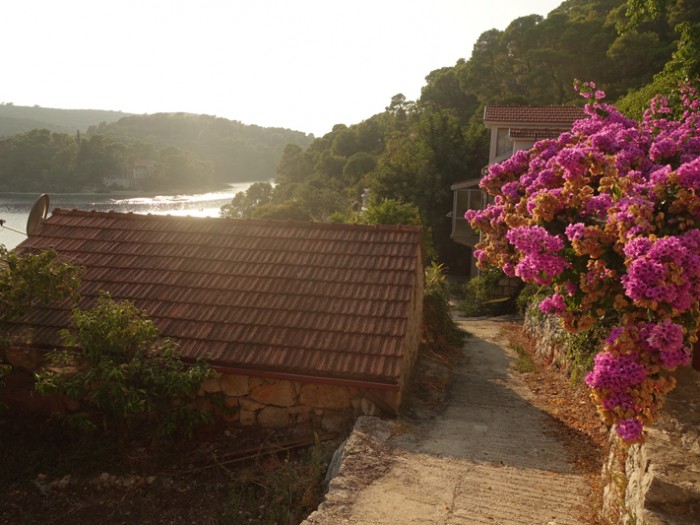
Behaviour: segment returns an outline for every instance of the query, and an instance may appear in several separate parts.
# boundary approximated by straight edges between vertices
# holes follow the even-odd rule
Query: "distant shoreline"
[[[27,196],[34,195],[38,196],[44,194],[60,196],[96,196],[137,197],[178,196],[176,195],[200,195],[208,193],[226,191],[230,189],[233,190],[232,186],[237,185],[251,185],[257,182],[271,182],[274,186],[274,179],[266,179],[262,180],[233,182],[228,183],[224,186],[213,188],[209,188],[198,190],[173,189],[173,190],[150,191],[130,190],[117,190],[102,192],[83,191],[65,192],[30,192],[8,191],[0,191],[0,196],[4,195],[13,196]]]

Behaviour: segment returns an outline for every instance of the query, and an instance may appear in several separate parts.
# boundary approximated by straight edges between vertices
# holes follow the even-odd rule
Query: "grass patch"
[[[283,457],[269,457],[263,462],[259,462],[242,472],[232,472],[228,498],[218,521],[220,525],[231,525],[243,523],[252,523],[264,525],[294,525],[300,522],[319,505],[323,496],[322,483],[334,449],[330,445],[319,443],[300,453]]]
[[[537,368],[533,359],[530,353],[526,351],[524,347],[520,344],[511,342],[511,348],[516,352],[517,356],[516,360],[513,365],[513,369],[520,373],[528,373],[535,372]]]

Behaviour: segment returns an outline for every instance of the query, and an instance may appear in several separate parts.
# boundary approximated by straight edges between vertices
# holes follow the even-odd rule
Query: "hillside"
[[[131,116],[117,112],[97,111],[73,112],[77,118],[71,121],[78,127],[68,133],[55,128],[58,124],[43,125],[53,116],[56,124],[68,109],[45,113],[29,111],[36,108],[15,108],[3,105],[6,114],[18,117],[7,117],[8,129],[31,128],[27,131],[0,138],[0,191],[30,192],[35,191],[102,191],[113,189],[160,191],[203,191],[222,187],[229,183],[272,179],[276,176],[276,169],[287,143],[306,148],[314,138],[302,132],[276,128],[265,128],[211,116],[180,113]],[[105,120],[107,116],[120,119],[109,123]],[[69,120],[64,118],[61,125],[68,125]],[[35,114],[36,119],[24,118]],[[91,116],[99,120],[87,121]]]
[[[111,123],[131,114],[118,111],[82,109],[67,109],[45,108],[37,106],[16,106],[10,103],[0,104],[0,137],[13,135],[30,131],[34,129],[47,129],[51,131],[73,134],[77,131],[86,132],[88,127],[102,122]]]

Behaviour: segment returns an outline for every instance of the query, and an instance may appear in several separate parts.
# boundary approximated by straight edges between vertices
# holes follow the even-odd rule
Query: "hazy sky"
[[[337,123],[354,124],[384,110],[394,94],[402,93],[412,100],[418,99],[426,75],[437,68],[454,65],[459,58],[468,58],[478,35],[491,28],[503,29],[516,17],[534,13],[544,15],[560,4],[561,0],[124,0],[13,0],[2,5],[0,102],[48,107],[119,110],[136,113],[179,111],[216,115],[252,124],[290,128],[321,136]]]

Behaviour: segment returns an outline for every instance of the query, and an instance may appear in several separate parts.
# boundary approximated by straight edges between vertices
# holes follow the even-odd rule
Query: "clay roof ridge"
[[[212,322],[211,325],[218,327],[226,327],[230,328],[237,327],[260,328],[265,330],[272,329],[288,329],[302,331],[308,331],[308,326],[278,323],[227,322]],[[364,336],[368,335],[382,338],[399,339],[403,339],[406,335],[399,335],[382,333],[372,330],[361,330],[357,329],[343,330],[315,325],[314,332],[328,334],[339,334]],[[229,339],[213,337],[210,333],[205,336],[189,335],[182,339],[195,340],[227,342]],[[151,320],[164,321],[189,322],[201,324],[201,320],[188,318],[166,317],[156,317]],[[398,318],[391,318],[375,317],[373,321],[389,321],[393,322]],[[280,343],[274,346],[289,347],[294,348],[297,345]],[[240,343],[248,344],[246,340]],[[401,323],[405,320],[401,318]]]
[[[330,265],[306,261],[302,264],[284,262],[257,260],[253,261],[246,259],[237,260],[225,259],[207,259],[208,266],[217,263],[221,263],[233,265],[254,265],[258,267],[268,266],[278,268],[289,268],[291,272],[295,268],[303,268],[307,270],[330,271],[335,270],[339,271],[378,272],[401,275],[406,273],[406,266],[415,259],[415,254],[411,256],[393,255],[379,255],[375,257],[368,256],[368,259],[374,259],[375,263],[350,268],[341,264]],[[166,272],[176,274],[239,277],[259,277],[264,276],[271,279],[294,279],[292,275],[286,274],[276,276],[261,272],[253,274],[234,270],[223,273],[218,271],[195,268],[183,268],[167,269],[159,266],[149,265],[136,266],[122,263],[99,264],[95,261],[88,262],[88,255],[104,256],[103,252],[78,252],[82,255],[72,255],[64,250],[61,255],[77,265],[88,266],[96,270],[116,269],[136,272],[141,271]],[[145,256],[122,254],[114,257],[151,257],[155,259],[171,260],[173,256],[156,254]],[[182,261],[200,261],[203,259],[197,257],[177,256]],[[391,265],[378,265],[376,261],[379,257],[391,260]],[[328,254],[317,254],[319,258],[325,257],[330,258],[341,256],[330,253]],[[325,279],[321,282],[335,282],[342,283],[342,280]],[[363,281],[367,284],[373,284],[377,281]],[[298,280],[305,280],[301,276]]]
[[[228,345],[245,346],[244,347],[256,346],[269,348],[288,349],[299,349],[301,345],[284,342],[277,342],[249,340],[233,341],[209,337],[197,337],[173,338],[184,342],[179,346],[186,346],[188,341],[203,341],[209,344],[216,343],[225,343]],[[390,341],[396,343],[399,350],[384,354],[378,354],[384,357],[399,357],[404,354],[400,349],[400,343],[406,336],[401,336],[366,333],[349,333],[346,335],[357,337],[366,338],[370,337],[385,342],[384,346]],[[304,351],[314,351],[344,354],[361,355],[366,356],[367,352],[346,347],[338,348],[319,344],[314,345],[304,344]],[[322,335],[335,334],[338,332],[326,331]],[[264,326],[260,328],[268,328]]]
[[[530,122],[534,123],[543,122],[556,122],[564,125],[568,124],[569,126],[576,120],[581,119],[586,117],[585,111],[581,107],[571,105],[563,106],[558,106],[554,105],[544,106],[508,105],[489,105],[484,108],[483,120],[489,122]]]
[[[215,368],[220,367],[223,369],[235,368],[244,371],[257,372],[264,377],[270,372],[275,373],[298,375],[308,377],[313,377],[335,379],[342,381],[370,381],[375,384],[395,386],[398,385],[398,376],[394,375],[365,373],[355,373],[347,371],[338,372],[328,369],[320,370],[304,367],[293,367],[287,366],[273,367],[269,365],[241,363],[228,363],[211,359],[208,362]]]
[[[410,298],[394,298],[388,299],[386,298],[376,299],[369,297],[348,297],[344,300],[358,302],[384,304],[405,304],[410,302]],[[258,295],[267,295],[277,297],[291,297],[307,299],[330,297],[331,296],[311,295],[301,295],[297,293],[273,291],[258,291]],[[201,302],[188,300],[188,304],[194,304],[204,306],[229,306],[231,302]],[[116,293],[111,296],[116,300],[120,300],[120,296]],[[159,301],[165,301],[177,304],[179,301],[168,301],[159,299]],[[317,311],[310,308],[305,311]],[[98,296],[95,293],[93,297]]]
[[[398,289],[411,289],[411,283],[379,283],[371,281],[364,281],[362,282],[357,282],[356,285]],[[297,281],[307,283],[309,280],[301,279],[293,279],[283,276],[276,277],[266,276],[263,278],[268,281],[283,283],[291,281]],[[104,278],[97,280],[92,280],[83,278],[83,282],[88,283],[96,282],[100,283],[119,284],[124,284],[124,281]],[[286,294],[301,297],[327,297],[329,294],[311,293],[305,293],[298,290],[293,293]],[[142,282],[132,283],[132,285],[153,286],[163,286],[163,282],[147,281]],[[329,280],[321,281],[322,284],[335,285],[342,285],[346,283],[342,280]],[[229,293],[241,293],[247,291],[249,288],[238,287],[225,290]],[[200,285],[196,287],[199,290],[220,290],[219,286],[210,286]],[[193,288],[188,285],[168,284],[168,288],[180,288],[189,290]],[[258,293],[272,293],[260,289]],[[277,295],[282,292],[277,292],[273,295]],[[199,274],[196,272],[190,272],[188,273]],[[218,276],[220,274],[209,274]],[[318,285],[313,288],[318,289]]]
[[[406,336],[382,333],[366,330],[342,330],[315,326],[315,332],[320,332],[326,334],[340,334],[352,336],[370,336],[378,338],[392,340],[401,339]],[[215,326],[224,326],[233,327],[237,326],[258,328],[266,330],[271,328],[290,329],[302,331],[308,330],[302,326],[286,324],[240,322],[228,322],[222,321],[208,323]],[[7,322],[12,325],[32,326],[42,328],[62,328],[65,324],[57,322],[52,323],[45,317],[40,320],[29,322],[25,320],[21,322]],[[213,337],[210,333],[203,335],[189,335],[177,338],[185,341],[202,341],[231,343],[229,339]],[[171,317],[163,316],[155,316],[150,318],[157,325],[159,321],[168,321],[202,323],[197,319]],[[268,345],[286,348],[294,348],[298,345],[283,343],[258,343],[242,340],[235,343],[246,345]],[[398,318],[377,317],[374,319],[390,321]],[[349,353],[363,353],[347,349],[342,352]],[[340,351],[332,348],[317,348],[321,350]],[[167,334],[161,334],[161,337],[168,338]]]
[[[299,221],[264,219],[228,219],[217,217],[203,217],[149,214],[142,214],[131,212],[106,211],[90,210],[56,208],[52,211],[52,215],[77,216],[92,217],[119,218],[136,221],[146,221],[155,217],[160,218],[164,221],[169,220],[181,221],[186,220],[211,221],[229,221],[244,222],[249,225],[272,226],[284,226],[301,229],[309,228],[313,229],[346,230],[352,231],[362,227],[367,230],[394,231],[401,231],[414,233],[422,231],[422,226],[402,225],[356,224],[307,221]]]

